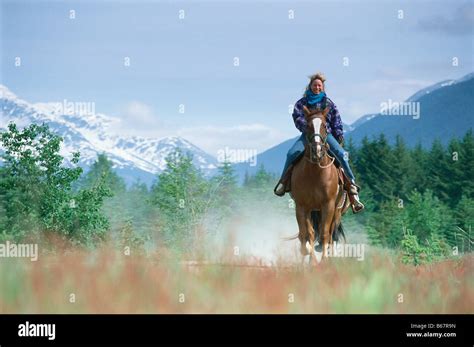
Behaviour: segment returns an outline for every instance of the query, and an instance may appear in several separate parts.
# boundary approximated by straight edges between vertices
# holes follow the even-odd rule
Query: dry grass
[[[394,256],[383,252],[373,251],[363,262],[352,259],[332,259],[316,268],[311,268],[279,262],[272,266],[267,266],[255,259],[244,257],[223,257],[220,263],[185,262],[179,261],[162,251],[149,256],[126,256],[106,248],[94,252],[76,251],[59,254],[44,255],[36,262],[24,259],[0,259],[0,312],[5,313],[472,313],[474,300],[473,257],[469,256],[419,267],[405,266]],[[75,296],[75,303],[69,302],[72,292]],[[401,293],[404,301],[399,302]]]

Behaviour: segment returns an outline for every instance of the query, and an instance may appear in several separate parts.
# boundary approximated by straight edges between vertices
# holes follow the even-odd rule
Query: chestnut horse
[[[316,238],[312,216],[317,215],[315,223],[319,236],[319,242],[322,247],[322,260],[328,257],[328,247],[333,245],[333,232],[339,232],[344,236],[341,221],[342,215],[350,205],[342,185],[339,184],[339,177],[336,166],[332,164],[335,159],[328,154],[328,145],[326,141],[326,118],[329,108],[323,110],[317,109],[310,111],[305,105],[304,110],[307,123],[306,142],[303,157],[294,166],[291,178],[291,195],[295,203],[296,216],[299,232],[297,237],[301,244],[300,251],[303,257],[308,254],[306,243],[310,243],[310,262],[314,265],[316,264],[315,253],[315,242]]]

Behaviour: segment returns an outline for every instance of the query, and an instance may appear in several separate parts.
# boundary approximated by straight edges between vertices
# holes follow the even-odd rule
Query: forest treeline
[[[289,198],[278,198],[272,194],[277,177],[267,172],[261,164],[255,175],[245,175],[244,183],[240,185],[232,164],[226,161],[221,164],[216,175],[208,178],[192,164],[192,156],[177,149],[167,157],[165,170],[156,176],[155,182],[149,187],[138,181],[129,186],[114,172],[111,161],[103,154],[99,154],[96,161],[86,173],[79,165],[80,153],[73,153],[68,167],[60,153],[61,137],[52,132],[47,125],[31,125],[21,130],[13,122],[0,135],[1,160],[0,173],[0,241],[34,240],[46,234],[54,234],[73,245],[94,247],[105,240],[112,240],[119,245],[143,251],[147,244],[159,244],[179,250],[194,248],[205,234],[222,232],[222,226],[238,216],[242,211],[258,204],[292,216],[294,212]],[[365,138],[357,148],[350,141],[346,146],[356,176],[362,188],[361,196],[367,208],[362,214],[344,218],[357,218],[364,226],[373,245],[394,249],[400,252],[406,263],[419,264],[470,251],[472,246],[471,228],[474,216],[474,183],[471,176],[474,171],[474,136],[471,128],[462,139],[453,139],[444,147],[438,139],[428,150],[422,147],[408,148],[399,136],[391,146],[383,135],[371,139]]]

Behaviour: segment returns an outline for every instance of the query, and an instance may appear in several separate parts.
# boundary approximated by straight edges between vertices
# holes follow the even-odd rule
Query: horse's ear
[[[326,107],[323,111],[323,115],[326,117],[330,110],[330,108],[331,107],[327,106]]]
[[[305,116],[309,116],[310,114],[310,112],[308,108],[307,108],[304,104],[303,109]]]

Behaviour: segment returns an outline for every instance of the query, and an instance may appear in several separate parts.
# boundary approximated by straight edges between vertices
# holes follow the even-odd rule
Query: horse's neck
[[[311,162],[311,153],[310,146],[307,142],[307,144],[305,144],[304,157],[306,164],[307,164],[313,167],[317,170],[321,170],[320,166],[315,162]],[[325,155],[319,163],[321,166],[325,166],[329,164],[330,160],[329,156],[327,151],[325,151]],[[322,147],[325,144],[321,144]]]

